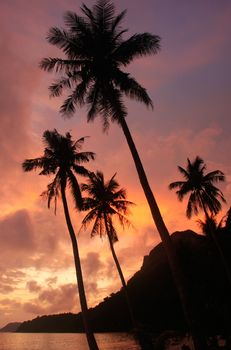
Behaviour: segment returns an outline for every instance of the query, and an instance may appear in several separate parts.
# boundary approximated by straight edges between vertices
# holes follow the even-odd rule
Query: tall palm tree
[[[126,10],[116,15],[114,4],[109,0],[99,0],[91,9],[83,4],[81,8],[82,15],[80,16],[73,12],[66,12],[64,18],[66,29],[54,27],[49,30],[47,37],[48,42],[62,50],[66,58],[45,58],[39,63],[42,69],[49,72],[55,71],[58,75],[58,79],[50,87],[50,96],[60,96],[64,90],[70,91],[69,95],[60,108],[61,113],[68,116],[72,116],[78,106],[88,105],[87,121],[93,121],[96,116],[101,116],[104,131],[109,127],[110,121],[118,123],[122,129],[132,155],[139,178],[142,187],[149,205],[152,216],[166,251],[172,273],[179,295],[187,322],[191,329],[194,328],[192,318],[193,311],[184,285],[182,273],[171,239],[150,186],[139,155],[127,124],[127,111],[123,101],[123,95],[143,103],[148,107],[153,107],[152,102],[145,88],[140,85],[131,75],[122,69],[136,58],[158,53],[160,49],[160,37],[149,33],[135,34],[124,40],[123,35],[128,29],[121,29],[121,23],[125,16]]]
[[[198,155],[192,163],[188,158],[186,170],[180,166],[177,167],[183,176],[185,180],[173,182],[169,184],[169,190],[177,189],[176,194],[181,202],[185,196],[189,195],[189,197],[186,212],[186,217],[191,218],[193,212],[196,216],[199,212],[199,210],[203,210],[205,215],[205,226],[210,229],[208,230],[220,257],[231,286],[231,275],[223,253],[216,236],[216,225],[214,226],[213,216],[217,214],[222,208],[222,203],[226,202],[222,191],[215,186],[216,182],[225,182],[225,174],[219,170],[216,170],[205,174],[206,165],[202,159]]]
[[[198,155],[192,163],[188,158],[187,161],[187,165],[186,169],[185,169],[178,165],[178,169],[183,176],[185,180],[173,182],[169,184],[169,190],[178,189],[176,192],[179,200],[182,201],[185,196],[189,195],[189,197],[186,212],[186,217],[191,218],[193,212],[196,216],[201,208],[204,211],[206,218],[209,217],[209,213],[216,215],[220,211],[222,207],[221,202],[226,202],[223,193],[214,184],[218,182],[224,182],[225,178],[224,173],[219,170],[216,170],[205,174],[206,166],[204,162]]]
[[[119,187],[119,183],[115,179],[115,175],[105,182],[104,176],[102,172],[98,171],[95,173],[91,173],[86,183],[81,185],[81,190],[87,193],[88,197],[84,197],[83,206],[83,210],[88,211],[82,222],[82,227],[86,228],[93,222],[91,233],[92,237],[98,234],[101,238],[104,234],[107,236],[112,255],[121,281],[125,295],[131,320],[134,330],[137,326],[127,289],[127,285],[118,259],[114,247],[114,243],[118,241],[118,237],[117,232],[113,223],[113,218],[117,218],[124,229],[124,225],[130,225],[128,218],[127,220],[128,207],[134,203],[126,200],[126,193],[125,189]]]
[[[70,133],[66,133],[65,136],[61,135],[54,128],[53,132],[48,130],[44,132],[43,137],[45,148],[43,156],[37,158],[25,160],[22,165],[24,171],[27,172],[34,170],[41,169],[39,175],[54,175],[53,181],[47,186],[47,190],[41,194],[46,196],[48,201],[48,207],[50,207],[51,200],[54,199],[56,208],[57,200],[60,194],[62,200],[66,222],[72,244],[79,296],[85,330],[88,343],[90,350],[99,350],[93,333],[91,329],[88,317],[88,308],[85,293],[78,247],[76,236],[71,221],[66,195],[67,186],[69,186],[74,199],[76,207],[81,210],[82,206],[82,198],[80,189],[75,174],[83,176],[87,176],[89,172],[82,164],[94,159],[94,152],[79,152],[84,141],[84,137],[76,141],[73,141]]]

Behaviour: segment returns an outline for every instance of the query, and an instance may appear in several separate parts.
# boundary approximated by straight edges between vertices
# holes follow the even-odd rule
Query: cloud
[[[0,220],[0,243],[2,249],[8,249],[12,251],[23,252],[27,252],[33,250],[35,247],[33,228],[31,221],[30,215],[27,211],[22,209],[14,213],[7,216]]]
[[[38,298],[28,302],[24,303],[23,307],[26,312],[31,313],[35,315],[49,314],[54,313],[60,313],[70,311],[70,312],[75,310],[75,312],[79,311],[79,303],[77,293],[77,288],[75,284],[67,284],[59,286],[58,288],[50,288],[44,289],[38,294]]]
[[[8,293],[13,291],[14,289],[13,287],[9,285],[3,284],[0,283],[0,293],[4,294],[8,294]]]
[[[99,255],[99,254],[95,252],[91,252],[87,254],[87,256],[83,259],[82,260],[82,264],[84,272],[85,278],[88,279],[88,278],[91,279],[93,275],[93,278],[95,278],[100,271],[104,266],[103,262],[100,260]]]
[[[30,282],[29,280],[26,284],[26,286],[30,292],[34,293],[34,292],[36,293],[40,291],[41,289],[41,287],[36,281],[32,280]]]

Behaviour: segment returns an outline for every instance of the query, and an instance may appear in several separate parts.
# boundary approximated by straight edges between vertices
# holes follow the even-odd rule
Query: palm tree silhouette
[[[122,99],[124,95],[143,103],[148,107],[153,107],[152,102],[145,88],[140,85],[130,74],[121,70],[136,58],[158,53],[160,49],[160,37],[149,33],[135,34],[124,41],[123,35],[127,30],[121,28],[121,23],[125,16],[126,10],[116,15],[114,4],[109,0],[99,0],[91,9],[83,4],[81,8],[82,17],[73,12],[66,12],[64,19],[67,30],[54,27],[49,30],[47,37],[48,42],[62,50],[67,58],[45,58],[39,63],[42,69],[49,72],[55,71],[58,75],[58,80],[50,86],[50,96],[60,96],[64,90],[68,90],[70,94],[59,109],[61,113],[68,116],[72,116],[78,106],[88,105],[87,121],[93,121],[97,115],[101,116],[104,132],[109,126],[110,122],[117,122],[122,129],[132,155],[142,188],[145,194],[153,219],[165,248],[170,266],[183,308],[186,320],[190,328],[194,329],[192,317],[193,312],[184,284],[181,268],[169,234],[150,186],[139,155],[126,121],[127,111]]]
[[[206,166],[204,162],[198,155],[192,163],[188,158],[187,161],[187,165],[186,169],[185,169],[178,165],[178,169],[185,179],[185,181],[180,181],[172,182],[169,186],[170,190],[174,189],[178,189],[176,192],[179,200],[182,201],[185,196],[189,194],[189,198],[186,211],[186,217],[191,218],[193,212],[196,216],[201,208],[204,211],[206,218],[209,217],[209,213],[217,215],[216,214],[222,209],[221,202],[226,202],[223,193],[213,184],[219,182],[224,182],[225,178],[224,174],[220,170],[216,170],[205,174]]]
[[[94,152],[80,152],[83,143],[85,138],[83,137],[76,141],[73,141],[70,133],[66,133],[65,136],[58,133],[56,129],[52,131],[47,130],[43,134],[43,139],[45,146],[44,155],[38,158],[30,159],[25,160],[22,165],[24,171],[27,172],[34,170],[41,169],[39,175],[54,175],[53,181],[47,186],[47,190],[42,193],[42,195],[47,197],[49,209],[51,200],[54,199],[56,211],[57,200],[60,194],[62,200],[66,222],[71,240],[74,258],[79,296],[83,319],[84,326],[89,347],[90,350],[99,350],[93,333],[90,326],[88,315],[88,308],[85,293],[78,247],[76,236],[71,221],[66,195],[66,189],[69,185],[76,206],[78,209],[82,209],[82,198],[80,189],[75,174],[86,176],[90,173],[82,164],[94,159]]]
[[[220,211],[222,207],[221,202],[225,203],[226,202],[222,191],[215,186],[214,183],[225,181],[225,175],[219,169],[205,174],[206,166],[203,160],[198,155],[192,163],[188,158],[186,170],[178,165],[179,172],[184,176],[185,181],[177,181],[169,184],[169,190],[177,189],[176,193],[179,200],[182,201],[185,196],[189,195],[189,197],[186,212],[186,217],[191,218],[193,212],[196,216],[199,212],[199,210],[203,210],[205,215],[205,221],[203,226],[210,235],[219,254],[231,286],[231,275],[223,253],[216,236],[216,224],[213,217],[215,215]]]
[[[205,236],[210,237],[211,235],[211,229],[216,233],[220,231],[222,228],[223,219],[218,223],[215,215],[213,214],[206,219],[205,217],[205,220],[200,220],[202,219],[197,220],[198,225],[202,232]]]
[[[117,218],[124,229],[125,225],[130,225],[130,222],[127,217],[128,211],[128,207],[134,203],[126,200],[126,192],[124,188],[119,188],[119,184],[115,179],[116,174],[111,177],[106,183],[102,172],[98,171],[95,173],[91,173],[86,183],[81,185],[81,189],[88,194],[89,197],[84,197],[83,204],[83,210],[88,211],[82,222],[82,227],[86,228],[93,222],[91,233],[92,237],[98,234],[101,238],[104,234],[107,236],[112,254],[124,291],[133,328],[136,330],[137,326],[127,289],[127,285],[119,262],[114,247],[114,243],[118,241],[118,237],[117,232],[113,223],[113,218]]]

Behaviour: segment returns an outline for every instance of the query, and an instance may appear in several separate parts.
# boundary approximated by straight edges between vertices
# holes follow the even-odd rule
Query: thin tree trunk
[[[136,331],[138,327],[137,328],[137,323],[135,318],[134,315],[133,309],[131,305],[130,299],[128,293],[127,286],[121,267],[114,249],[114,245],[111,238],[109,230],[108,225],[107,219],[105,213],[104,215],[105,226],[107,234],[107,235],[109,242],[110,247],[115,264],[117,268],[118,272],[123,288],[128,308],[131,321],[134,331]]]
[[[127,304],[130,317],[131,323],[133,327],[133,333],[139,344],[142,350],[153,350],[153,345],[151,341],[150,336],[141,330],[137,323],[133,310],[129,296],[128,291],[127,285],[119,262],[117,256],[115,252],[114,245],[111,238],[108,226],[108,224],[106,216],[104,214],[104,218],[106,230],[112,255],[116,265],[121,282],[123,287],[123,291],[126,299]]]
[[[180,267],[179,259],[173,246],[172,241],[166,226],[164,222],[158,206],[151,189],[149,184],[141,161],[135,145],[124,117],[120,117],[120,124],[125,136],[132,155],[139,178],[141,184],[145,195],[149,205],[153,220],[156,226],[159,233],[165,249],[169,263],[170,268],[179,296],[184,313],[185,319],[192,334],[195,350],[207,350],[207,344],[205,338],[201,334],[194,315],[195,314],[189,299],[182,271]]]
[[[217,239],[216,235],[212,226],[210,223],[210,218],[205,206],[202,200],[202,198],[200,198],[203,208],[205,215],[207,221],[209,226],[209,230],[213,241],[216,248],[224,269],[230,286],[231,288],[231,275],[230,270],[226,261],[224,254],[220,245]]]
[[[78,246],[75,234],[71,221],[68,207],[65,192],[65,188],[62,184],[61,187],[61,192],[63,205],[65,216],[66,221],[70,236],[72,244],[76,273],[77,282],[79,294],[80,302],[82,313],[84,327],[89,347],[90,350],[99,350],[98,346],[95,339],[94,335],[91,329],[90,324],[88,317],[88,309],[87,304],[84,287],[81,266],[80,259],[79,255]]]

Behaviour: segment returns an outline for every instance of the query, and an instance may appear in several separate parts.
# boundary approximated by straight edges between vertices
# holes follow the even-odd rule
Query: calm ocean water
[[[0,333],[0,350],[88,350],[86,339],[84,334],[42,333]],[[124,333],[105,333],[101,334],[96,334],[96,339],[99,346],[101,350],[138,350],[140,349],[134,339],[130,334]]]

